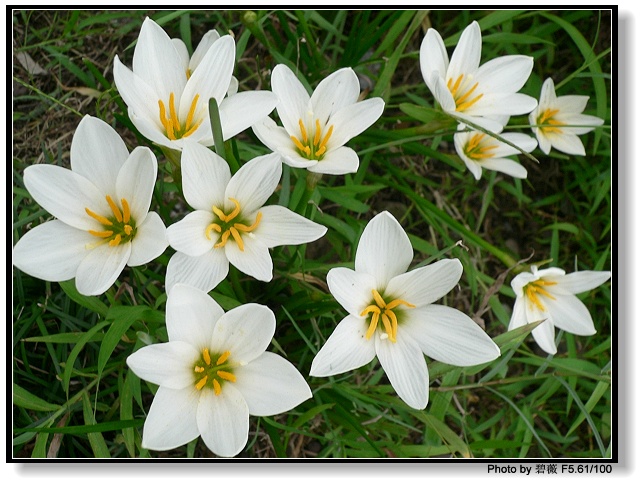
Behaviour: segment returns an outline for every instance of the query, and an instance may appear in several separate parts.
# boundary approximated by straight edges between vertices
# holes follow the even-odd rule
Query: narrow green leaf
[[[77,291],[75,284],[75,280],[71,280],[58,283],[64,291],[73,301],[86,308],[98,314],[103,317],[107,314],[108,306],[101,301],[98,297],[92,296],[84,296]]]
[[[101,433],[92,432],[87,434],[91,446],[95,457],[98,458],[111,458],[109,450]],[[92,426],[96,425],[96,421],[87,392],[85,391],[82,396],[83,414],[84,421],[86,426]]]
[[[60,408],[60,405],[52,404],[40,398],[15,383],[13,385],[13,404],[29,410],[40,411],[54,411]]]
[[[15,428],[13,432],[18,433],[27,432],[46,433],[59,433],[75,435],[79,434],[96,433],[101,432],[116,431],[130,427],[141,427],[144,423],[144,419],[135,419],[133,420],[126,420],[105,422],[92,425],[77,426],[55,427],[56,428],[46,427]]]
[[[95,334],[110,323],[106,321],[103,321],[95,326],[84,334],[76,344],[70,353],[66,361],[62,377],[63,390],[67,393],[69,393],[69,384],[75,361],[85,344],[91,340]]]

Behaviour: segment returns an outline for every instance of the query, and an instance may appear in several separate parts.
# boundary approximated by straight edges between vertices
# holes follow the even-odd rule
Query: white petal
[[[154,155],[150,149],[146,147],[136,147],[132,152],[124,164],[119,173],[117,180],[117,190],[118,200],[125,198],[129,204],[132,218],[139,223],[143,222],[149,210],[157,173],[157,161]],[[114,201],[118,202],[116,198]]]
[[[562,294],[577,294],[591,290],[599,286],[607,281],[611,278],[611,272],[605,271],[578,271],[551,280],[557,281],[557,285],[548,287],[549,292],[555,294],[558,289],[563,289]]]
[[[317,161],[312,161],[301,156],[295,148],[290,136],[284,128],[279,126],[271,119],[266,117],[266,118],[252,126],[253,131],[260,141],[274,152],[278,152],[282,158],[281,160],[288,165],[298,168],[307,168],[317,164]]]
[[[164,130],[160,121],[160,113],[158,100],[168,101],[169,97],[166,99],[161,99],[159,94],[148,84],[141,78],[121,63],[117,55],[115,56],[113,71],[115,84],[120,95],[129,108],[129,115],[132,119],[132,112],[137,116],[142,117],[153,123],[158,131]]]
[[[491,158],[487,159],[484,159],[480,164],[487,169],[501,172],[516,178],[524,179],[527,178],[527,170],[520,164],[512,160],[504,158]]]
[[[427,366],[422,351],[413,339],[400,330],[397,334],[397,342],[393,343],[387,339],[382,339],[375,334],[375,345],[377,356],[391,384],[401,399],[414,409],[423,410],[428,404],[428,389],[429,379]]]
[[[166,228],[160,216],[154,212],[150,212],[147,216],[142,224],[138,226],[136,235],[131,242],[131,253],[126,265],[131,266],[139,266],[145,264],[158,257],[164,252],[168,245],[166,233]]]
[[[553,147],[562,152],[572,155],[586,156],[584,147],[582,142],[577,135],[569,133],[564,133],[562,134],[556,134],[548,136]]]
[[[516,299],[513,309],[508,327],[508,331],[516,329],[525,325],[529,322],[526,313],[526,302],[525,297],[521,296]]]
[[[220,34],[215,30],[210,30],[204,35],[198,45],[189,61],[189,68],[191,69],[192,73],[200,63],[205,55],[209,49],[216,41],[220,39]]]
[[[249,233],[248,235],[243,235],[244,249],[242,252],[236,243],[230,238],[224,247],[226,255],[230,263],[238,269],[246,274],[264,282],[269,282],[272,278],[273,263],[270,254],[266,245],[262,243],[259,239]]]
[[[536,341],[540,348],[549,354],[554,355],[558,351],[555,342],[555,331],[553,322],[550,320],[546,320],[546,321],[537,326],[532,332],[534,340]]]
[[[435,29],[430,28],[427,32],[421,44],[420,51],[420,66],[423,78],[431,92],[434,94],[434,79],[432,76],[433,71],[437,72],[438,77],[445,79],[449,62],[447,52],[441,36]]]
[[[200,393],[191,386],[178,390],[161,387],[157,391],[144,424],[142,446],[146,449],[162,451],[176,448],[193,440],[199,436],[198,427],[196,421],[196,414]]]
[[[225,191],[225,201],[227,209],[231,209],[235,206],[228,198],[236,198],[240,204],[243,213],[255,212],[262,207],[275,190],[280,180],[282,169],[282,165],[280,156],[276,154],[269,154],[254,158],[242,166],[231,179]]]
[[[150,18],[146,18],[143,23],[133,55],[133,72],[153,89],[164,102],[168,101],[171,93],[173,92],[177,101],[187,81],[187,77],[182,60],[172,41],[163,29]]]
[[[540,297],[542,304],[548,312],[552,323],[557,327],[573,334],[588,336],[596,333],[592,318],[586,306],[578,299],[574,295],[562,296],[558,295],[554,300],[544,296]]]
[[[90,180],[104,194],[115,193],[116,181],[119,170],[130,154],[124,142],[114,129],[101,119],[85,115],[79,124],[73,136],[70,153],[71,167],[73,171]]]
[[[210,240],[206,236],[206,228],[216,219],[212,211],[197,210],[188,214],[184,219],[171,225],[167,229],[167,237],[170,245],[176,250],[190,256],[201,256],[211,249],[221,235],[213,230],[209,230],[210,236]]]
[[[185,284],[176,284],[168,296],[166,308],[166,325],[170,341],[183,341],[193,346],[200,352],[205,348],[209,348],[215,324],[224,312],[218,303],[202,290]]]
[[[511,282],[511,286],[518,297],[523,296],[523,288],[528,284],[539,279],[539,276],[534,274],[530,272],[520,272]]]
[[[594,116],[575,113],[560,113],[555,116],[555,119],[568,126],[563,127],[563,132],[579,135],[585,134],[593,130],[598,126],[603,125],[604,120]]]
[[[183,190],[186,200],[191,207],[198,210],[211,211],[212,206],[222,207],[225,199],[225,189],[231,177],[230,169],[225,160],[206,147],[196,142],[190,141],[185,141],[181,157],[182,178]]]
[[[519,133],[502,133],[501,137],[513,143],[527,152],[532,152],[537,146],[537,140],[527,134]],[[507,144],[499,141],[497,143],[497,148],[492,150],[494,157],[505,157],[511,155],[519,154],[519,151]]]
[[[355,151],[348,147],[339,147],[331,151],[327,152],[322,160],[314,163],[307,167],[308,171],[317,173],[335,175],[340,175],[357,172],[359,165],[359,159]],[[294,165],[286,159],[285,162],[293,167]]]
[[[69,226],[58,220],[53,220],[33,228],[20,238],[13,250],[13,264],[21,270],[30,275],[48,281],[57,282],[72,279],[76,274],[77,269],[87,252],[85,245],[95,242],[97,238],[84,231]]]
[[[249,412],[247,404],[238,390],[234,388],[233,383],[226,383],[220,395],[216,396],[211,388],[202,391],[197,410],[197,424],[202,438],[206,445],[211,451],[220,456],[231,457],[240,453],[247,442],[249,430]]]
[[[384,291],[390,279],[402,273],[406,272],[413,257],[413,250],[409,238],[397,220],[385,210],[369,221],[359,241],[355,258],[355,271],[364,272],[373,276],[376,280],[377,290]]]
[[[275,205],[261,207],[260,211],[262,214],[261,220],[254,233],[261,241],[264,244],[269,248],[281,245],[297,245],[314,241],[320,238],[327,232],[327,228],[313,222],[302,216],[291,211],[283,206]]]
[[[190,60],[189,53],[185,44],[181,39],[177,38],[172,38],[171,40],[181,60],[181,66],[183,71],[188,72],[186,71],[191,68],[189,66]]]
[[[227,140],[250,127],[271,113],[274,109],[278,102],[278,98],[274,93],[267,91],[248,91],[238,93],[230,97],[223,99],[220,105],[220,114],[223,138]]]
[[[230,362],[249,363],[264,353],[271,341],[275,332],[276,324],[274,313],[267,306],[251,303],[239,306],[229,311],[220,317],[215,327],[210,344],[211,348],[214,352],[231,351]]]
[[[536,135],[540,149],[544,154],[549,155],[551,148],[551,142],[548,136],[540,129],[536,128],[537,129],[533,129]]]
[[[500,355],[500,350],[488,335],[467,315],[455,309],[441,305],[429,305],[415,309],[409,309],[404,320],[399,329],[416,341],[424,353],[432,358],[445,363],[458,366],[471,366],[491,361]]]
[[[482,39],[479,24],[474,20],[462,33],[450,61],[445,78],[452,79],[454,83],[460,75],[466,76],[475,72],[479,66],[481,57],[481,47]]]
[[[375,346],[374,339],[366,340],[365,335],[369,324],[363,319],[352,316],[346,316],[338,325],[314,358],[311,365],[310,375],[316,377],[325,377],[343,373],[360,367],[372,361],[375,356]]]
[[[433,93],[438,103],[445,112],[451,113],[455,111],[456,107],[455,101],[452,94],[448,88],[444,78],[438,76],[436,72],[433,71],[431,80],[433,84]]]
[[[384,101],[380,98],[371,98],[366,100],[347,106],[338,111],[329,119],[327,123],[334,126],[332,135],[328,141],[327,146],[328,150],[332,150],[343,145],[349,140],[363,132],[376,122],[382,114],[385,106]]]
[[[137,111],[130,107],[128,110],[128,114],[132,122],[144,137],[157,144],[171,149],[181,151],[183,139],[171,140],[167,137],[166,131],[164,127],[159,127],[159,114],[155,113],[155,118],[151,119],[148,117],[142,115],[138,115]]]
[[[25,169],[23,178],[25,186],[36,202],[51,214],[70,226],[83,230],[99,230],[100,224],[86,213],[85,208],[89,208],[96,213],[101,215],[112,216],[105,198],[105,194],[101,193],[89,180],[72,171],[56,165],[32,165]]]
[[[485,95],[475,104],[465,110],[465,113],[472,116],[483,116],[492,120],[494,116],[503,115],[518,115],[530,113],[537,105],[536,99],[527,95],[519,93],[513,93],[507,94],[502,92],[498,93],[491,92]]]
[[[564,95],[556,98],[556,108],[560,110],[560,113],[576,113],[578,114],[584,111],[585,108],[590,97],[581,95]]]
[[[328,273],[327,278],[328,288],[339,304],[350,314],[356,317],[362,318],[361,314],[365,308],[373,302],[373,297],[372,290],[376,289],[376,280],[369,274],[356,272],[350,269],[342,267],[332,268]],[[365,320],[362,319],[365,325]]]
[[[94,248],[84,257],[78,268],[76,276],[76,286],[79,292],[84,295],[99,295],[103,293],[112,286],[124,268],[131,252],[131,241],[114,247],[104,244]]]
[[[280,356],[271,352],[264,352],[251,363],[235,370],[237,380],[233,386],[241,393],[248,405],[250,414],[257,416],[273,416],[290,410],[313,396],[310,389],[303,377],[292,364]]]
[[[177,283],[182,283],[190,285],[206,292],[208,292],[215,288],[227,275],[229,271],[229,262],[225,254],[224,249],[218,248],[216,249],[211,249],[203,255],[193,257],[177,252],[170,259],[168,264],[165,283],[167,292],[171,291]]]
[[[485,93],[499,93],[506,94],[515,93],[523,87],[531,73],[533,66],[533,57],[522,55],[508,55],[495,58],[487,62],[477,70],[475,77],[479,82],[479,91]],[[528,112],[529,112],[535,107],[533,106]]]
[[[556,97],[554,84],[551,78],[547,78],[543,83],[540,95],[539,105],[538,110],[538,114],[546,110],[556,104]]]
[[[194,364],[200,357],[199,351],[192,345],[182,341],[173,341],[168,343],[154,344],[143,347],[127,357],[127,365],[138,377],[154,384],[173,389],[181,389],[193,385],[195,381],[194,374]]]
[[[462,275],[463,269],[461,262],[457,259],[444,259],[427,266],[421,267],[394,277],[389,282],[384,295],[396,299],[402,299],[418,307],[430,304],[439,299],[452,290],[457,284]]]
[[[272,71],[271,79],[272,91],[279,97],[279,102],[276,107],[280,119],[283,125],[289,134],[299,136],[300,132],[299,121],[307,112],[310,100],[310,96],[303,85],[289,67],[283,64],[279,64]]]
[[[473,123],[473,128],[478,128],[480,127],[495,133],[501,132],[504,127],[501,121],[495,119],[502,117],[501,116],[495,115],[487,117],[483,117],[475,115],[469,115],[467,110],[466,113],[457,112],[453,110],[449,114],[456,118],[460,118]],[[460,124],[458,128],[461,130],[463,128],[470,128],[469,126]],[[498,113],[493,108],[492,113]]]
[[[359,81],[357,76],[351,68],[342,68],[322,80],[315,89],[311,97],[311,103],[314,114],[314,120],[318,119],[321,125],[325,125],[332,116],[344,108],[357,102],[360,92]]]

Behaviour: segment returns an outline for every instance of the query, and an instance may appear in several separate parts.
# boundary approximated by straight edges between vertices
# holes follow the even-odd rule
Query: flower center
[[[194,364],[195,384],[196,389],[200,391],[209,383],[211,384],[216,396],[221,394],[222,386],[225,381],[236,382],[236,376],[231,371],[238,363],[227,362],[230,355],[230,351],[226,351],[219,355],[212,356],[217,360],[213,363],[212,358],[208,349],[204,348],[200,359]]]
[[[198,120],[194,122],[194,118],[198,102],[199,96],[197,93],[191,103],[187,118],[184,125],[180,123],[176,110],[174,93],[171,91],[169,99],[169,115],[167,115],[167,110],[163,101],[158,100],[160,121],[165,129],[167,137],[171,140],[176,140],[184,137],[188,137],[196,131],[203,121],[202,117]]]
[[[545,290],[545,286],[549,286],[556,285],[558,282],[541,280],[534,281],[528,284],[524,288],[524,292],[527,298],[534,304],[542,311],[546,311],[546,310],[538,296],[542,295],[547,297],[553,300],[557,299]],[[532,308],[532,304],[530,307]]]
[[[454,83],[452,78],[448,78],[447,86],[451,93],[455,101],[456,107],[456,111],[460,112],[466,110],[472,106],[484,96],[481,93],[473,97],[475,91],[478,86],[478,81],[471,86],[472,80],[473,79],[472,75],[468,75],[464,81],[464,75],[462,72]]]
[[[218,220],[215,218],[213,223],[209,224],[205,231],[205,235],[208,240],[211,240],[211,232],[215,231],[221,235],[220,242],[214,245],[214,248],[219,248],[225,245],[230,236],[235,240],[240,250],[244,252],[244,244],[242,238],[241,233],[249,233],[256,229],[260,223],[262,216],[261,211],[257,212],[255,220],[252,225],[247,225],[248,222],[238,217],[241,211],[241,207],[237,199],[229,198],[235,205],[234,209],[229,214],[225,214],[222,210],[215,206],[211,207]]]
[[[104,230],[100,231],[92,230],[87,231],[92,235],[100,238],[109,243],[109,247],[114,247],[132,240],[136,233],[136,225],[134,219],[131,218],[129,205],[126,199],[121,198],[122,212],[109,195],[107,195],[106,200],[113,214],[111,217],[104,217],[92,211],[88,208],[85,208],[86,213],[102,225]]]
[[[316,119],[314,137],[309,137],[306,128],[302,119],[299,119],[299,124],[301,135],[300,139],[293,135],[292,134],[291,138],[300,154],[310,160],[321,160],[327,150],[327,144],[332,134],[334,125],[330,125],[322,139],[324,129],[321,127],[319,119]]]
[[[555,119],[554,117],[559,111],[559,109],[547,109],[537,117],[537,123],[539,127],[543,133],[555,133],[559,134],[563,131],[558,127],[566,124],[560,121]]]
[[[493,144],[490,137],[482,133],[475,133],[467,143],[464,149],[466,156],[474,160],[481,160],[493,157],[493,153],[488,151],[498,148],[498,144]]]
[[[361,312],[360,316],[365,316],[372,314],[369,327],[366,333],[366,339],[370,339],[377,327],[380,319],[382,321],[385,332],[382,336],[382,339],[388,339],[395,344],[398,325],[398,318],[394,311],[398,306],[403,305],[409,308],[415,308],[416,306],[401,299],[395,299],[387,303],[376,289],[372,289],[373,302]]]

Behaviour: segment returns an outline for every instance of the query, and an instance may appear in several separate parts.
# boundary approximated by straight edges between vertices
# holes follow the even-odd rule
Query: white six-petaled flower
[[[454,142],[457,153],[464,162],[466,166],[473,174],[476,180],[481,179],[482,168],[501,172],[517,178],[527,178],[527,170],[517,162],[506,157],[520,153],[517,149],[485,133],[473,130],[474,131],[459,132],[454,135]],[[537,142],[533,137],[520,133],[504,133],[500,136],[520,147],[523,151],[530,152],[537,147]]]
[[[432,28],[427,31],[420,48],[420,66],[424,81],[444,111],[456,117],[470,121],[486,129],[496,132],[501,130],[511,115],[527,114],[537,106],[537,100],[524,94],[517,93],[524,85],[532,71],[533,57],[521,55],[508,55],[493,59],[480,66],[482,37],[479,25],[475,20],[463,32],[450,60],[440,34]]]
[[[381,212],[368,223],[359,241],[355,259],[355,270],[344,268],[334,268],[329,271],[327,280],[330,291],[348,314],[338,325],[313,360],[310,375],[315,376],[330,376],[361,367],[377,357],[396,392],[411,408],[422,409],[427,406],[429,377],[424,353],[434,359],[457,366],[469,366],[488,362],[498,357],[501,351],[487,334],[468,316],[454,308],[432,304],[452,289],[460,279],[463,269],[459,260],[444,260],[406,272],[413,258],[413,250],[407,235],[393,216],[387,212]]]
[[[582,142],[578,136],[589,132],[603,124],[604,120],[594,116],[582,114],[590,96],[574,95],[556,96],[553,80],[549,78],[543,83],[538,107],[528,117],[533,131],[537,137],[540,149],[546,154],[550,153],[551,147],[568,154],[586,156],[585,149]]]
[[[209,116],[209,100],[214,97],[219,107],[223,137],[227,140],[250,126],[270,113],[277,103],[277,97],[270,91],[245,91],[226,97],[227,92],[234,83],[232,75],[235,59],[235,43],[231,36],[227,35],[213,41],[209,37],[201,50],[197,50],[188,63],[185,49],[171,39],[158,24],[148,18],[143,22],[133,57],[133,71],[123,65],[117,55],[114,62],[114,77],[117,89],[128,107],[128,114],[133,123],[143,135],[155,143],[173,150],[182,150],[185,138],[210,146],[214,143]]]
[[[273,92],[277,95],[279,102],[276,107],[283,127],[277,126],[273,120],[266,117],[263,121],[253,125],[253,131],[261,141],[273,151],[280,153],[285,163],[293,167],[307,168],[311,172],[326,174],[343,174],[356,172],[359,165],[359,158],[354,150],[344,145],[347,141],[366,130],[381,116],[385,105],[381,98],[373,98],[357,102],[360,92],[358,77],[351,68],[340,69],[321,81],[311,96],[293,72],[286,65],[280,64],[273,69],[271,80]]]
[[[175,283],[185,283],[207,291],[212,289],[226,277],[231,263],[241,271],[259,280],[268,282],[272,277],[272,260],[268,249],[280,245],[295,245],[314,241],[324,235],[327,229],[279,205],[263,206],[277,186],[282,172],[280,156],[274,153],[255,158],[245,164],[232,177],[228,164],[219,156],[202,145],[187,141],[182,154],[183,191],[186,201],[196,211],[189,214],[182,220],[170,226],[167,233],[170,245],[177,251],[170,260],[167,271],[166,286],[168,292]]]
[[[531,266],[532,272],[524,272],[519,274],[512,280],[511,285],[517,297],[509,325],[508,330],[516,329],[529,323],[544,320],[544,322],[533,329],[532,333],[535,340],[544,351],[550,354],[554,354],[558,351],[555,342],[555,327],[562,329],[573,334],[586,336],[595,334],[596,330],[590,314],[586,307],[575,295],[595,288],[607,281],[612,275],[607,271],[582,271],[566,274],[564,270],[557,268],[550,268],[538,270],[536,266]]]
[[[266,351],[274,335],[276,323],[274,315],[269,308],[256,304],[241,305],[225,313],[211,297],[196,288],[179,284],[168,295],[166,320],[169,342],[145,346],[128,357],[127,364],[137,376],[159,386],[144,424],[142,447],[155,450],[169,450],[187,443],[200,435],[209,449],[218,455],[230,457],[238,454],[248,442],[249,415],[270,416],[290,410],[312,396],[309,386],[294,366],[279,355]]]
[[[161,255],[168,245],[165,226],[157,213],[149,212],[157,171],[157,160],[147,147],[138,147],[129,153],[122,139],[109,125],[97,118],[86,116],[81,120],[72,140],[71,151],[71,170],[56,165],[35,165],[25,168],[24,182],[33,199],[57,219],[36,227],[25,234],[14,247],[13,264],[28,274],[49,281],[64,281],[75,277],[77,290],[83,295],[98,295],[103,293],[114,283],[126,264],[130,266],[142,265]]]

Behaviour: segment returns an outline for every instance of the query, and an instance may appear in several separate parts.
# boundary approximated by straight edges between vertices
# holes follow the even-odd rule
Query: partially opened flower
[[[184,140],[188,138],[208,146],[214,144],[209,116],[209,100],[214,97],[219,106],[223,137],[227,140],[269,114],[275,107],[277,100],[273,92],[263,91],[240,92],[225,98],[231,83],[235,57],[235,44],[233,38],[227,35],[208,44],[213,39],[209,38],[203,48],[195,54],[186,66],[186,52],[180,47],[152,20],[148,18],[143,23],[133,57],[133,71],[123,65],[117,55],[114,62],[114,77],[117,89],[128,107],[128,114],[133,123],[144,136],[162,146],[176,150],[182,150]]]
[[[576,95],[568,95],[557,97],[555,93],[555,87],[552,79],[548,77],[543,84],[539,103],[536,109],[530,113],[529,118],[533,131],[537,137],[540,149],[546,154],[550,152],[551,146],[560,151],[572,155],[586,155],[584,146],[578,136],[589,132],[604,123],[603,119],[590,115],[582,114],[590,96]]]
[[[85,116],[81,121],[73,137],[71,148],[71,170],[55,165],[35,165],[25,168],[24,183],[34,200],[56,218],[32,229],[19,240],[13,251],[13,264],[30,275],[49,281],[64,281],[75,277],[77,290],[83,295],[98,295],[104,293],[115,281],[126,265],[137,266],[144,264],[161,255],[168,245],[164,225],[158,214],[149,211],[157,170],[157,160],[147,147],[138,147],[129,153],[123,141],[109,125],[97,118]]]
[[[168,450],[186,444],[200,435],[209,449],[219,456],[236,456],[244,447],[248,441],[249,415],[271,416],[290,410],[312,396],[309,386],[293,365],[279,355],[266,351],[274,335],[276,323],[274,314],[267,307],[256,304],[242,305],[225,313],[213,299],[198,289],[179,284],[168,294],[166,320],[169,342],[145,346],[128,357],[127,364],[139,378],[159,385],[143,428],[142,447],[154,450]]]
[[[538,270],[536,266],[531,266],[532,273],[524,272],[519,274],[512,280],[511,285],[517,297],[509,325],[507,330],[512,330],[533,322],[545,320],[532,331],[534,339],[543,350],[550,354],[554,354],[558,351],[555,343],[555,327],[562,329],[573,334],[587,336],[596,332],[591,316],[587,308],[575,295],[595,288],[607,281],[611,277],[611,273],[607,271],[582,271],[566,274],[564,270],[557,268],[550,268]]]
[[[532,71],[533,57],[521,55],[508,55],[493,59],[480,66],[482,37],[479,24],[474,20],[463,32],[450,60],[440,34],[432,28],[427,31],[420,48],[420,66],[424,81],[444,111],[456,117],[471,121],[484,128],[496,132],[500,131],[509,116],[530,113],[538,104],[535,99],[524,94],[517,93],[524,85]]]
[[[259,280],[268,281],[272,279],[272,260],[268,249],[280,245],[295,245],[313,241],[324,235],[327,229],[281,206],[275,205],[263,206],[276,188],[281,176],[282,166],[279,154],[271,154],[255,158],[242,166],[232,178],[228,164],[215,153],[197,143],[187,142],[182,155],[183,189],[186,200],[195,211],[168,228],[168,237],[170,244],[177,252],[170,260],[167,271],[166,284],[167,291],[176,283],[186,283],[206,291],[211,290],[226,277],[231,263],[241,271]]]
[[[280,64],[273,69],[271,80],[272,89],[278,98],[277,111],[284,127],[277,126],[275,122],[269,118],[253,125],[253,131],[262,142],[272,150],[281,154],[285,163],[293,167],[307,168],[310,172],[332,174],[343,174],[357,171],[360,162],[355,151],[344,145],[347,141],[366,130],[381,116],[385,105],[381,98],[373,98],[358,102],[360,91],[358,77],[351,68],[343,68],[321,81],[311,96],[293,72],[286,65]]]
[[[454,135],[454,142],[457,153],[477,180],[481,179],[482,168],[501,172],[517,178],[527,178],[527,170],[517,162],[506,157],[520,153],[517,149],[487,134],[475,130],[464,132],[459,132]],[[504,133],[500,136],[520,147],[523,151],[530,152],[536,148],[537,142],[534,138],[522,133]]]
[[[413,252],[408,236],[393,216],[387,212],[381,212],[369,222],[360,238],[356,253],[355,270],[344,268],[334,268],[329,271],[327,280],[330,291],[348,314],[338,325],[313,360],[310,375],[315,376],[330,376],[361,367],[377,357],[396,392],[411,408],[422,409],[427,406],[429,376],[424,354],[443,362],[458,366],[478,365],[499,357],[499,348],[471,318],[456,309],[433,303],[451,290],[459,281],[463,269],[459,260],[442,260],[430,265],[406,272],[413,258]]]

